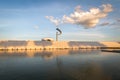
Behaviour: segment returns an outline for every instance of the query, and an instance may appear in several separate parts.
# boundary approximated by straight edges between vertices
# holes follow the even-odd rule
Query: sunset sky
[[[65,40],[74,41],[72,40],[79,41],[120,41],[120,0],[0,0],[0,40],[41,40],[41,38],[49,37],[55,39],[56,27],[57,26],[61,29],[63,33],[59,37],[59,39],[65,41]]]

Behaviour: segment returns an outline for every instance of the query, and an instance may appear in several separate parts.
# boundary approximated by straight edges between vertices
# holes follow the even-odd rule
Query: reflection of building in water
[[[16,54],[16,57],[18,55],[19,57],[20,53],[22,56],[24,53],[25,56],[32,57],[40,56],[46,59],[50,59],[55,57],[58,56],[64,55],[68,55],[69,51],[70,50],[8,50],[4,51],[0,51],[0,54],[7,54],[12,56],[12,55]]]
[[[27,53],[25,51],[17,50],[7,50],[5,51],[0,51],[0,56],[27,56]]]
[[[26,52],[28,57],[34,57],[35,51],[36,50],[27,50]]]
[[[9,56],[7,55],[12,56],[19,56],[34,57],[41,57],[47,60],[50,59],[51,59],[61,56],[73,55],[78,54],[85,54],[83,55],[92,54],[98,54],[105,57],[107,56],[120,55],[118,54],[111,53],[110,55],[108,52],[102,52],[102,54],[100,50],[86,49],[75,50],[67,49],[60,50],[58,49],[59,50],[56,49],[54,50],[2,50],[4,51],[0,50],[0,56],[4,55],[5,56]]]
[[[70,49],[69,54],[73,55],[76,54],[92,54],[97,53],[97,54],[101,52],[100,50],[87,49],[82,49],[78,50],[71,50]]]
[[[57,49],[53,50],[8,50],[0,51],[0,54],[7,54],[13,56],[11,55],[16,54],[16,57],[18,53],[18,57],[20,55],[22,55],[30,57],[34,57],[39,56],[46,59],[50,59],[54,58],[58,56],[63,56],[71,54],[85,54],[83,53],[88,54],[93,53],[97,51],[97,53],[101,51],[97,50],[92,50],[88,49],[74,50],[64,49],[62,50]]]
[[[39,53],[39,51],[34,53],[36,54],[33,56],[40,56],[46,59],[51,59],[57,56],[68,55],[69,54],[69,50],[41,50]]]

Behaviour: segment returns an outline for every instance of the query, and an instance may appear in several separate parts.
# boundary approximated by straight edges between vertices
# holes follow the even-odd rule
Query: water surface
[[[33,50],[25,51],[23,50],[19,51],[0,51],[0,80],[120,80],[120,53],[108,52],[102,52],[99,50],[89,50],[83,49],[81,50],[45,50],[37,51]]]

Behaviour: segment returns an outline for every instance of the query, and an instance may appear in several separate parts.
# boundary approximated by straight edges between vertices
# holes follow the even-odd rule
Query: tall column
[[[56,41],[58,41],[58,32],[56,32]]]

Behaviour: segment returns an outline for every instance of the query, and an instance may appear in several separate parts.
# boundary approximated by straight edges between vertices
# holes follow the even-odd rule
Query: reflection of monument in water
[[[55,57],[60,56],[69,55],[69,50],[44,50],[40,51],[39,53],[39,51],[34,54],[34,56],[40,56],[45,59],[47,60],[50,59],[57,58]]]
[[[56,49],[54,50],[10,50],[0,51],[0,55],[4,55],[4,52],[7,57],[7,55],[14,56],[21,56],[34,57],[38,57],[38,56],[43,58],[44,59],[52,59],[59,56],[64,56],[67,55],[65,56],[69,55],[80,54],[85,54],[83,53],[87,54],[91,54],[97,51],[98,54],[100,52],[97,50],[89,50],[91,49],[87,50],[86,49],[76,50],[71,50],[67,49],[59,50],[61,49]]]

